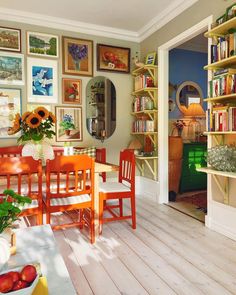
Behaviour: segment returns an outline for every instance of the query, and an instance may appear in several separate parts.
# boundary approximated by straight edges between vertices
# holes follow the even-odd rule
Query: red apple
[[[30,283],[36,278],[37,274],[36,268],[32,265],[27,265],[22,269],[21,274],[21,278],[22,280],[27,282]]]
[[[21,289],[25,288],[29,286],[29,283],[25,282],[27,281],[18,280],[20,281],[15,282],[13,286],[12,291],[20,290]]]
[[[11,291],[13,287],[13,281],[12,277],[8,274],[4,274],[0,276],[0,292],[5,293]]]
[[[20,273],[15,271],[10,271],[12,272],[8,272],[8,276],[9,274],[12,278],[13,280],[13,284],[14,283],[20,280]]]

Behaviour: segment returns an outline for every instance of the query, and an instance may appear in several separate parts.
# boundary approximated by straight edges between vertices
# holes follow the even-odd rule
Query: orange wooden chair
[[[46,220],[47,224],[50,224],[51,213],[58,212],[62,212],[74,210],[80,210],[81,213],[85,208],[90,208],[90,219],[89,223],[91,234],[91,243],[94,243],[95,238],[94,231],[94,160],[86,155],[75,155],[71,156],[58,156],[53,160],[47,160],[46,167],[46,193],[44,200],[46,212]],[[86,222],[83,218],[82,214],[80,214],[80,220],[70,223],[52,226],[53,230],[74,226],[78,226],[82,227]],[[91,185],[86,185],[86,173],[90,172]]]
[[[0,147],[0,158],[3,157],[17,157],[21,156],[22,152],[22,150],[23,146],[19,145],[21,146],[12,146],[4,147]]]
[[[102,163],[106,163],[106,148],[96,148],[96,162]],[[106,172],[102,172],[100,176],[102,177],[103,182],[106,182]]]
[[[37,219],[37,224],[40,225],[43,223],[43,212],[42,189],[42,166],[40,160],[36,161],[31,157],[2,157],[0,160],[0,194],[2,195],[4,189],[12,189],[19,194],[30,197],[32,200],[32,204],[25,204],[23,208],[20,216],[27,216],[36,215]]]
[[[135,197],[135,157],[133,151],[128,150],[120,151],[119,171],[118,182],[104,182],[100,184],[99,189],[99,210],[100,214],[99,218],[100,228],[100,233],[102,228],[102,224],[105,222],[128,219],[131,218],[132,220],[132,228],[135,229],[136,227],[136,220]],[[125,216],[123,214],[123,199],[126,199],[129,198],[131,203],[131,215]],[[112,200],[117,199],[120,203],[117,205],[109,205],[107,201],[104,208],[104,201]],[[108,210],[112,217],[108,218],[103,217],[103,210]],[[119,208],[119,215],[112,209]]]

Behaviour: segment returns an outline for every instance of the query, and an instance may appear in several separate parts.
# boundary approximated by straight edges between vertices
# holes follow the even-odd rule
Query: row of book
[[[213,106],[215,107],[210,106],[210,107],[206,112],[206,130],[209,131],[236,131],[236,107],[232,107],[228,105],[224,106]]]
[[[133,122],[132,128],[132,132],[154,132],[154,121],[150,120],[137,120]]]
[[[218,40],[217,44],[215,44],[211,45],[211,63],[213,63],[221,60],[227,58],[236,54],[236,32],[234,32],[232,33],[225,36],[226,37],[221,37],[217,38]]]
[[[146,74],[142,74],[137,76],[134,78],[134,89],[137,90],[148,87],[154,87],[154,82],[151,76],[150,76]]]
[[[150,97],[144,96],[140,97],[135,97],[133,105],[133,111],[136,112],[147,110],[152,110],[154,106],[153,101]]]
[[[212,80],[210,81],[209,82],[208,93],[208,97],[216,97],[231,94],[236,93],[236,69],[232,69],[228,68],[230,69],[225,69],[219,70],[214,72],[214,76]]]

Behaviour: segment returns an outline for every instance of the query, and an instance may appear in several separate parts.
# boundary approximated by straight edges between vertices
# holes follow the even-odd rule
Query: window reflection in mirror
[[[90,134],[97,139],[103,140],[110,137],[114,133],[116,126],[116,92],[114,84],[107,78],[100,76],[91,79],[87,85],[86,90],[86,113],[87,129]]]

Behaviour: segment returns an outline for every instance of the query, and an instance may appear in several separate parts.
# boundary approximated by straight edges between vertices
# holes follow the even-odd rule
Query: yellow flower
[[[26,119],[26,123],[29,127],[34,129],[40,126],[42,119],[37,113],[31,113]]]
[[[45,108],[41,106],[37,108],[34,110],[34,113],[39,115],[42,119],[42,120],[47,119],[49,115],[49,111]]]
[[[22,116],[22,121],[26,121],[25,120],[31,113],[32,112],[26,111]]]
[[[13,128],[16,129],[20,129],[20,126],[21,118],[19,113],[18,112],[15,116],[13,124]]]
[[[51,112],[49,112],[49,117],[48,115],[49,120],[53,122],[54,123],[56,123],[56,119],[55,115]]]

